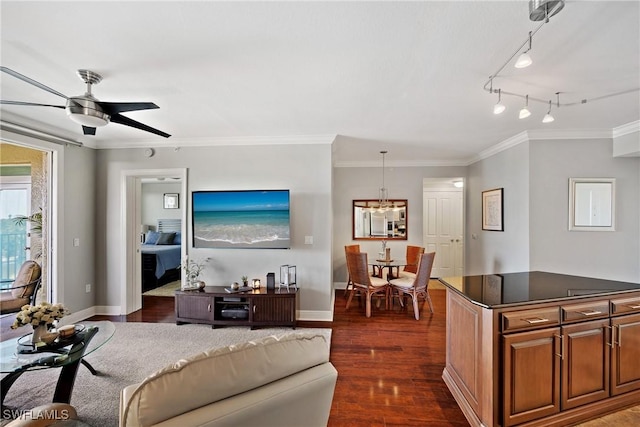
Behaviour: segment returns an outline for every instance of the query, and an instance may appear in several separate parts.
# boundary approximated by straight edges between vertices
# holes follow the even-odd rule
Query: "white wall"
[[[122,249],[120,209],[121,174],[123,170],[188,168],[188,192],[202,190],[266,189],[290,189],[292,246],[291,250],[247,249],[192,249],[191,244],[191,223],[185,242],[191,255],[197,258],[212,257],[202,276],[208,285],[225,285],[239,280],[242,275],[265,280],[268,272],[278,273],[280,264],[293,264],[297,266],[298,281],[301,288],[299,301],[300,319],[330,320],[332,311],[331,250],[332,211],[331,188],[331,144],[305,144],[300,145],[185,147],[176,152],[171,148],[158,148],[152,158],[144,158],[142,149],[99,150],[98,155],[97,184],[97,280],[104,291],[98,295],[98,305],[112,307],[120,305],[120,274],[122,267],[120,253]],[[305,236],[313,236],[313,245],[305,245]],[[190,193],[187,199],[190,219]]]
[[[529,270],[529,176],[528,143],[525,142],[503,151],[469,166],[465,202],[466,210],[465,244],[466,275],[492,273],[503,273]],[[504,231],[482,231],[482,209],[481,200],[482,192],[503,187],[504,217]]]
[[[164,209],[164,193],[176,193],[180,194],[181,190],[181,183],[163,183],[142,183],[141,206],[142,224],[150,226],[150,229],[156,230],[159,219],[180,219],[182,216],[181,212],[185,205],[184,195],[180,195],[179,204],[179,209]]]
[[[343,246],[351,244],[360,244],[361,250],[370,254],[377,254],[381,248],[381,244],[379,240],[372,241],[352,240],[352,200],[357,199],[378,199],[378,189],[382,183],[382,173],[381,168],[361,167],[335,167],[334,172],[333,201],[334,206],[333,253],[333,279],[337,287],[343,287],[347,279],[346,263]],[[407,245],[415,245],[422,246],[423,242],[422,232],[423,224],[423,178],[449,178],[466,176],[466,167],[394,167],[385,169],[385,185],[388,189],[389,199],[408,199],[408,233],[407,240],[388,241],[387,247],[391,249],[391,254],[400,254],[404,257]]]
[[[613,157],[613,148],[611,139],[594,139],[590,140],[554,140],[530,142],[531,198],[531,268],[561,273],[623,281],[640,282],[640,157]],[[609,232],[568,231],[568,182],[571,177],[616,178],[616,231]]]

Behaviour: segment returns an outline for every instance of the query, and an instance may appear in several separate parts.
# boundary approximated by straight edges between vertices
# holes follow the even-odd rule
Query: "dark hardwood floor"
[[[348,311],[344,310],[346,302],[342,291],[337,291],[333,323],[325,322],[298,322],[299,327],[332,327],[331,360],[338,371],[338,379],[328,426],[465,426],[469,425],[441,378],[445,362],[445,291],[436,289],[431,291],[435,314],[430,315],[427,305],[419,321],[414,320],[412,311],[401,310],[396,303],[395,309],[387,311],[374,308],[371,319],[364,316],[364,308],[355,299]],[[144,296],[143,309],[126,316],[95,316],[90,320],[104,320],[136,322],[175,322],[173,298]]]

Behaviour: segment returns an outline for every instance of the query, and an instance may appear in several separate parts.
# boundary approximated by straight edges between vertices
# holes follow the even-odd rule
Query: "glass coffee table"
[[[89,354],[97,350],[110,340],[116,331],[113,323],[109,321],[88,321],[76,325],[76,331],[73,336],[63,339],[58,338],[52,344],[35,346],[30,343],[31,333],[19,337],[0,342],[0,373],[6,374],[0,382],[1,396],[0,402],[4,408],[4,400],[8,391],[13,384],[24,372],[56,368],[61,368],[52,402],[69,403],[78,368],[81,363],[90,370],[93,375],[97,374],[96,370],[83,358]]]

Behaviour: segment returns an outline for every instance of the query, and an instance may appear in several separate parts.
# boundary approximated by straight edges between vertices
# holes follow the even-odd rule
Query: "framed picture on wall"
[[[503,188],[499,188],[482,192],[482,230],[495,231],[504,231],[503,221],[504,217],[503,212]]]
[[[164,197],[163,204],[164,209],[178,209],[179,207],[179,194],[177,193],[164,193]]]

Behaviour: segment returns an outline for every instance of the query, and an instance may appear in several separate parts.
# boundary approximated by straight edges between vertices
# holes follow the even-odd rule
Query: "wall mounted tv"
[[[242,190],[240,191],[192,191],[192,213],[193,247],[198,248],[251,248],[290,249],[290,207],[289,190]]]

